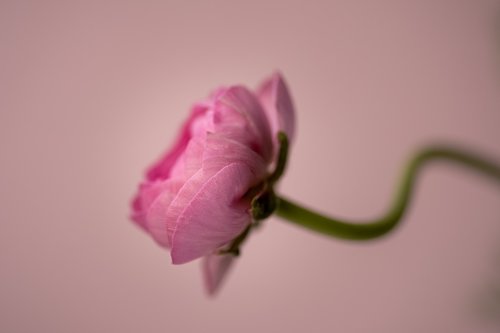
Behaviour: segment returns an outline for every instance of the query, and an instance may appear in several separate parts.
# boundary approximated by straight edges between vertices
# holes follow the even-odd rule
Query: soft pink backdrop
[[[243,83],[253,87],[274,69],[283,70],[297,104],[298,134],[281,192],[330,214],[355,218],[371,217],[385,211],[401,166],[410,152],[425,143],[441,140],[457,142],[500,157],[500,2],[487,0],[365,1],[5,1],[0,4],[0,332],[265,332],[498,332],[500,323],[500,188],[461,169],[440,164],[426,168],[406,222],[396,233],[380,241],[358,244],[322,237],[273,218],[249,241],[237,266],[216,299],[204,297],[198,263],[170,266],[168,255],[127,219],[129,201],[145,167],[171,142],[191,103],[203,97],[218,84]]]

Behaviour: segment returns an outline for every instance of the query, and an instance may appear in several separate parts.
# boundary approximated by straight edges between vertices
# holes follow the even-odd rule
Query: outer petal
[[[184,208],[176,220],[174,225],[169,226],[175,230],[168,229],[172,231],[171,246],[171,255],[173,264],[181,264],[203,256],[226,244],[240,234],[251,221],[248,204],[242,204],[241,199],[244,194],[256,181],[255,176],[246,164],[235,162],[224,167],[205,181],[201,187],[190,188],[190,185],[196,185],[196,178],[205,179],[203,173],[208,171],[202,169],[192,177],[192,181],[186,183],[169,207],[169,213],[174,212],[180,208]],[[167,216],[167,223],[170,222]]]
[[[215,294],[236,258],[234,255],[230,254],[221,255],[217,254],[211,254],[204,257],[202,261],[202,269],[203,277],[205,288],[208,294],[211,295]]]
[[[242,86],[232,86],[219,96],[218,100],[215,105],[214,122],[215,132],[223,134],[229,138],[239,141],[255,150],[267,161],[271,160],[273,150],[271,136],[271,129],[265,112],[255,95],[246,88]]]
[[[203,156],[203,166],[206,168],[220,169],[225,166],[234,162],[240,162],[247,165],[255,176],[256,179],[262,179],[265,177],[267,169],[267,165],[263,158],[257,153],[246,146],[239,142],[218,134],[213,134],[209,133],[206,138],[206,147]]]
[[[291,97],[286,84],[280,73],[275,73],[261,85],[258,91],[259,99],[265,110],[270,122],[272,131],[273,139],[276,139],[276,134],[280,131],[284,131],[287,135],[290,141],[292,141],[295,130],[295,113]]]

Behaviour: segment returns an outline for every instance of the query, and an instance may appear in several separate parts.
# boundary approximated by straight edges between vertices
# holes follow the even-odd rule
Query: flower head
[[[246,236],[253,222],[251,207],[253,197],[266,181],[277,161],[279,148],[277,133],[282,131],[290,139],[294,135],[294,112],[290,96],[282,76],[277,73],[266,80],[256,93],[242,86],[232,86],[219,89],[206,100],[194,105],[174,144],[147,172],[132,205],[132,219],[153,237],[158,244],[169,249],[173,264],[181,264],[203,257],[203,268],[206,290],[212,294],[219,285],[234,259],[234,251],[227,251],[242,235]]]

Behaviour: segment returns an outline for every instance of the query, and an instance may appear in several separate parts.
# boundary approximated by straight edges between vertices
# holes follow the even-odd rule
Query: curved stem
[[[364,240],[376,238],[385,235],[396,227],[404,215],[410,201],[415,182],[419,172],[428,162],[439,160],[455,162],[492,178],[500,182],[500,165],[496,164],[481,156],[472,153],[449,147],[431,147],[420,152],[412,158],[406,168],[392,206],[388,212],[380,218],[363,223],[350,222],[321,215],[281,197],[276,212],[282,218],[306,228],[328,235],[340,238],[354,240]]]

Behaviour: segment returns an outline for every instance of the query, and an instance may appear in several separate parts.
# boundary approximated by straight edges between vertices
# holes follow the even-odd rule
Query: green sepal
[[[288,155],[288,151],[289,143],[287,135],[283,132],[278,132],[277,139],[278,139],[279,147],[278,157],[274,172],[268,177],[268,182],[271,186],[279,180],[283,174],[286,168],[287,161]]]
[[[251,213],[254,220],[257,221],[265,219],[268,217],[276,210],[278,201],[274,192],[272,188],[268,187],[252,199],[251,206]]]

